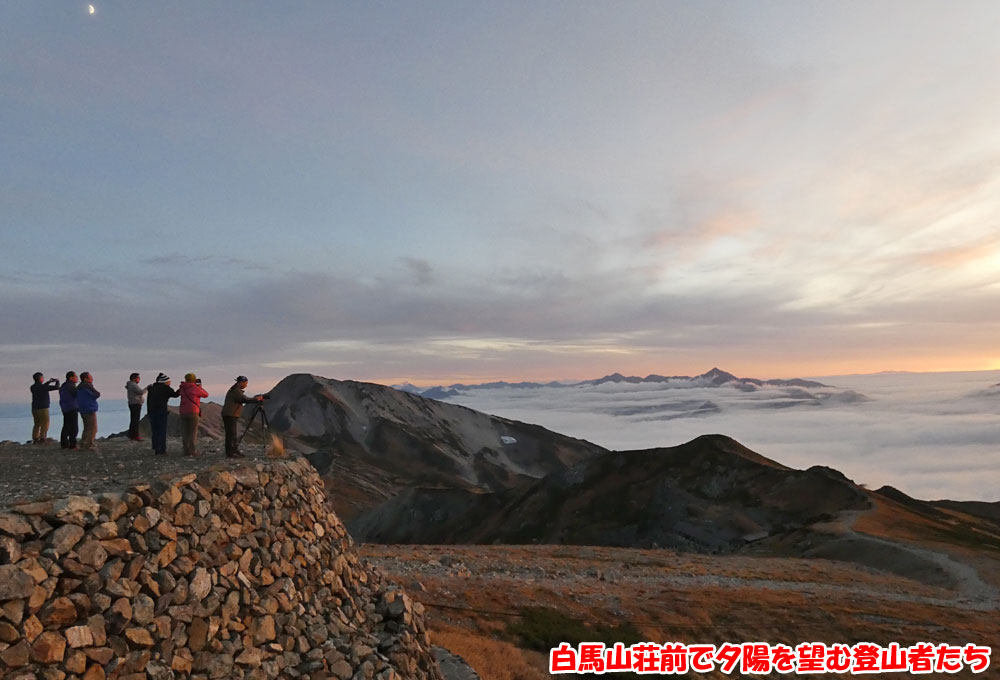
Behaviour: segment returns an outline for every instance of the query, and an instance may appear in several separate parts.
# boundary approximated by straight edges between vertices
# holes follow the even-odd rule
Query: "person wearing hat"
[[[65,380],[59,389],[59,402],[63,417],[63,425],[60,438],[61,449],[77,450],[77,437],[79,430],[79,409],[77,393],[77,387],[78,377],[74,371],[67,371]]]
[[[240,375],[235,379],[235,383],[228,391],[225,398],[222,414],[225,432],[225,454],[227,458],[240,458],[244,456],[238,449],[236,438],[237,426],[242,413],[244,404],[263,401],[263,395],[257,395],[253,397],[247,397],[244,392],[249,380],[246,376]]]
[[[58,379],[54,377],[44,382],[44,374],[36,371],[33,375],[33,383],[30,388],[32,399],[32,411],[33,421],[32,444],[42,444],[46,443],[49,424],[50,392],[59,389],[60,383]]]
[[[197,445],[198,426],[201,410],[200,403],[201,399],[210,396],[201,385],[194,373],[188,373],[179,388],[181,400],[180,411],[183,427],[183,434],[184,456],[198,456]]]
[[[166,448],[167,426],[169,413],[168,400],[180,396],[180,392],[175,390],[171,386],[171,381],[170,377],[160,372],[154,383],[146,387],[148,397],[147,404],[147,413],[150,425],[152,449],[155,455],[166,455]]]
[[[80,439],[80,448],[87,451],[96,451],[95,439],[97,432],[97,424],[98,400],[102,394],[93,386],[93,376],[88,372],[81,372],[80,377],[80,383],[77,389],[78,406],[83,423],[83,432]]]
[[[128,433],[129,440],[140,441],[143,439],[139,436],[139,424],[141,417],[141,412],[144,396],[148,388],[143,388],[139,386],[140,378],[140,374],[135,372],[130,375],[129,380],[125,385],[128,405],[130,412],[130,423]]]

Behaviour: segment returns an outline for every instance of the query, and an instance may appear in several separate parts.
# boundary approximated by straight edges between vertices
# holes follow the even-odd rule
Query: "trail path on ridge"
[[[870,510],[854,510],[842,513],[837,522],[844,527],[844,535],[875,544],[904,551],[918,558],[932,562],[942,569],[955,583],[961,598],[952,604],[978,611],[1000,610],[1000,590],[984,582],[975,568],[956,559],[943,551],[913,545],[899,541],[891,541],[858,531],[855,524]]]

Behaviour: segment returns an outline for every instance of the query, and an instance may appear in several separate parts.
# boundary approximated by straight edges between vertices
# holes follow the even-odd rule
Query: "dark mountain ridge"
[[[837,513],[870,508],[866,494],[838,472],[818,466],[805,471],[793,470],[766,458],[721,435],[705,435],[679,446],[638,451],[610,451],[526,485],[495,494],[450,489],[414,489],[355,519],[351,528],[357,537],[376,542],[453,543],[561,543],[647,547],[669,547],[700,552],[729,552],[772,534],[829,519]]]

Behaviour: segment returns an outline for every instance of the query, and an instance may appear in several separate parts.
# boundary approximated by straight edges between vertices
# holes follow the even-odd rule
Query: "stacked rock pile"
[[[378,679],[382,680],[441,679],[424,626],[422,607],[358,558],[345,528],[328,507],[318,475],[304,459],[255,463],[136,486],[125,491],[20,505],[0,512],[0,677],[14,680],[220,678]]]

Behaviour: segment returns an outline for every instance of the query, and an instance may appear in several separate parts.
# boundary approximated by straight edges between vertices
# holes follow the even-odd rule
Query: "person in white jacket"
[[[140,374],[136,372],[130,375],[129,381],[125,385],[130,413],[130,424],[128,432],[129,439],[136,441],[143,441],[139,434],[139,424],[141,417],[141,411],[144,400],[144,395],[147,389],[139,386],[140,378]]]

